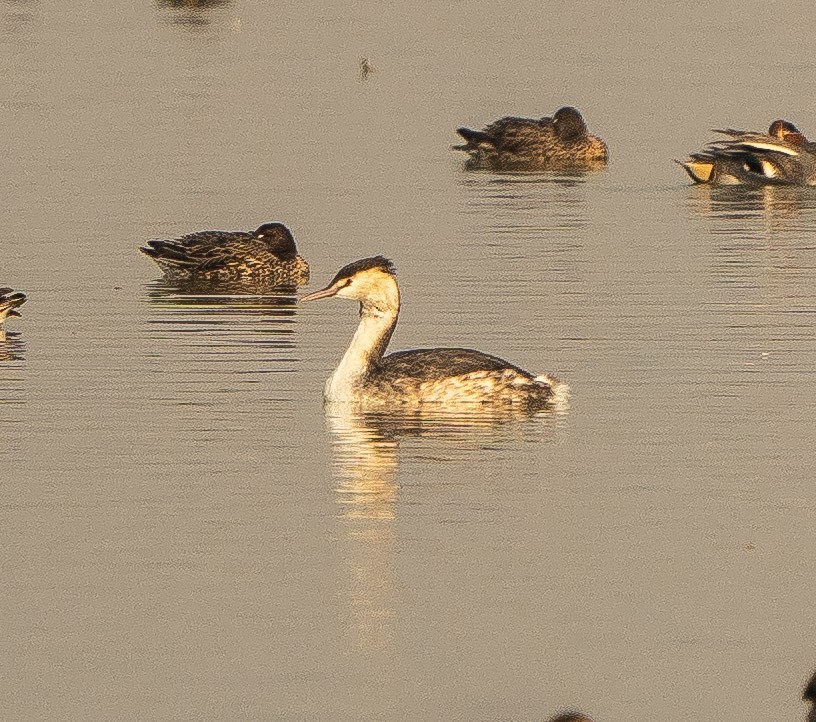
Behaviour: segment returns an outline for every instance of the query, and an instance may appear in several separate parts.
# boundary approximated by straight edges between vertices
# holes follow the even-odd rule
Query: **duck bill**
[[[335,286],[329,286],[325,288],[303,296],[300,300],[302,301],[311,301],[335,296],[339,289]]]

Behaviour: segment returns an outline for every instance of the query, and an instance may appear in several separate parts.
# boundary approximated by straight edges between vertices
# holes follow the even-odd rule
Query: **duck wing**
[[[457,132],[467,141],[467,145],[455,147],[456,149],[465,150],[475,149],[481,146],[487,146],[499,150],[511,152],[537,138],[542,134],[552,133],[551,118],[534,119],[512,116],[508,116],[498,119],[481,130],[474,130],[466,127],[458,128]]]
[[[225,258],[241,252],[241,246],[253,240],[252,235],[242,232],[203,231],[185,235],[173,240],[151,240],[140,250],[157,261],[172,265],[198,268],[204,266],[213,267]]]

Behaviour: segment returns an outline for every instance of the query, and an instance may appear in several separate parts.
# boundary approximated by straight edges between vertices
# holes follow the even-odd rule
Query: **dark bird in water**
[[[384,355],[398,319],[400,298],[394,267],[385,257],[378,256],[357,261],[343,267],[325,288],[305,296],[302,300],[307,301],[336,296],[359,301],[361,321],[347,351],[325,385],[324,395],[327,402],[353,402],[369,408],[415,407],[424,404],[444,404],[448,407],[464,404],[516,404],[529,409],[540,409],[553,406],[566,399],[567,387],[548,375],[535,376],[500,358],[474,350],[458,348],[436,348],[401,351]]]
[[[807,722],[816,722],[816,674],[815,672],[806,686],[803,695],[803,700],[811,704],[811,708],[808,713]]]
[[[566,712],[551,718],[548,722],[593,722],[592,718],[580,712]]]
[[[10,288],[0,288],[0,324],[6,321],[8,317],[13,316],[21,317],[21,313],[17,310],[22,304],[26,302],[27,298],[25,294],[21,292],[15,292]]]
[[[307,262],[298,254],[294,239],[288,228],[280,222],[264,223],[255,232],[201,231],[185,235],[173,240],[150,240],[141,250],[159,265],[169,280],[191,283],[252,285],[260,287],[295,286],[309,282],[309,268]]]
[[[374,66],[370,61],[369,57],[364,57],[360,59],[359,66],[360,80],[365,81],[377,70]]]
[[[809,142],[793,123],[783,120],[775,120],[771,124],[767,133],[731,129],[713,130],[726,138],[710,142],[702,151],[691,154],[686,161],[675,161],[680,164],[696,184],[744,185],[756,187],[766,185],[816,185],[816,143]]]
[[[492,123],[480,131],[462,127],[456,130],[466,141],[464,145],[453,146],[453,150],[466,151],[470,156],[466,164],[467,170],[487,170],[497,172],[588,171],[601,169],[607,164],[608,150],[604,141],[598,137],[590,134],[581,113],[573,107],[562,107],[551,117],[536,119],[516,117],[504,117]]]

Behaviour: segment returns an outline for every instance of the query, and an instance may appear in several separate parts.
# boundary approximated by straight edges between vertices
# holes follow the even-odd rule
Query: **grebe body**
[[[264,224],[253,232],[203,231],[188,234],[173,240],[151,240],[141,250],[158,264],[168,280],[211,284],[252,283],[264,286],[295,286],[307,283],[309,276],[309,265],[298,253],[293,236],[285,224],[273,222]]]
[[[816,185],[816,143],[809,142],[796,126],[786,120],[775,120],[771,124],[767,133],[730,129],[714,130],[727,137],[708,144],[703,151],[692,153],[685,161],[677,161],[696,184],[761,186],[766,185]]]
[[[9,316],[21,316],[21,313],[17,310],[27,299],[26,295],[21,292],[15,292],[10,288],[0,288],[0,324],[4,323]]]
[[[368,408],[438,404],[518,404],[533,408],[546,408],[565,395],[567,387],[548,375],[536,376],[498,357],[466,348],[436,348],[401,351],[386,355],[385,352],[397,322],[400,306],[399,290],[392,263],[380,255],[354,262],[341,269],[327,287],[302,298],[307,301],[336,296],[360,301],[360,323],[345,354],[325,385],[324,395],[327,402],[357,402]]]
[[[575,171],[598,170],[606,165],[608,158],[608,149],[603,140],[589,133],[581,113],[573,107],[562,107],[551,117],[537,119],[514,117],[503,117],[479,131],[463,127],[456,130],[467,142],[452,149],[466,151],[470,156],[466,164],[467,170],[486,170],[498,172]]]

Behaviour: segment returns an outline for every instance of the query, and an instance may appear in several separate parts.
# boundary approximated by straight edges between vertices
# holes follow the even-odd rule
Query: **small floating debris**
[[[361,57],[359,64],[359,68],[360,78],[363,82],[367,81],[371,74],[377,71],[376,67],[373,65],[368,57]]]

